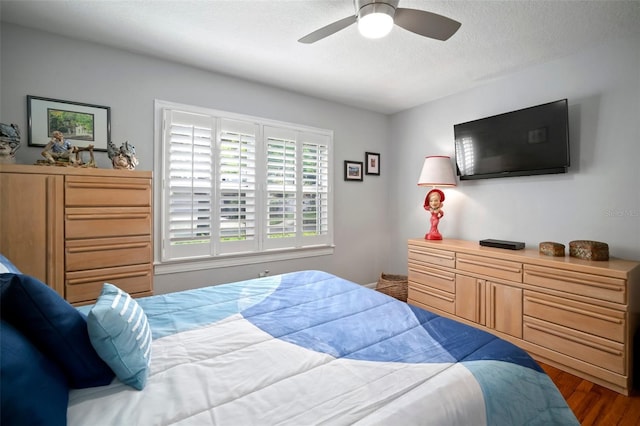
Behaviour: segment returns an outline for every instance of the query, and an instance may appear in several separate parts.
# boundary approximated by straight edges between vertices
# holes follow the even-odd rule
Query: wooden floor
[[[640,392],[636,389],[629,398],[596,384],[590,382],[543,363],[539,363],[554,382],[583,426],[587,425],[610,426],[640,426]]]

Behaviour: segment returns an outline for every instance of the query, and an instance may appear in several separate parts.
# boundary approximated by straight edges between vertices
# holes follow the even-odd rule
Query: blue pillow
[[[90,339],[96,351],[100,356],[111,368],[122,382],[138,390],[143,389],[147,380],[151,354],[152,333],[146,315],[140,306],[130,295],[110,283],[105,283],[101,293],[96,303],[88,315],[87,322]]]
[[[6,257],[1,254],[0,255],[0,273],[20,273],[20,272],[17,267],[10,262]]]
[[[0,279],[1,306],[0,311],[2,319],[10,323],[24,335],[48,358],[56,363],[67,377],[70,386],[74,388],[82,388],[107,385],[113,380],[114,374],[98,355],[92,345],[88,334],[86,318],[52,289],[45,284],[30,276],[18,274],[1,274]]]
[[[1,319],[0,324],[0,392],[1,405],[0,412],[0,425],[66,425],[69,393],[65,376],[56,364],[47,358],[24,336],[10,324]]]

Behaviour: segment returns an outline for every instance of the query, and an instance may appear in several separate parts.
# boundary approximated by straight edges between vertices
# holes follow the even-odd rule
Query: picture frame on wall
[[[54,131],[61,131],[65,140],[69,141],[73,146],[86,147],[93,144],[93,151],[107,151],[108,142],[111,138],[111,130],[110,119],[111,107],[27,95],[28,131],[28,146],[43,147],[51,140]]]
[[[366,163],[365,172],[368,175],[380,175],[380,153],[365,152],[365,165]]]
[[[363,162],[344,160],[344,181],[363,181]]]

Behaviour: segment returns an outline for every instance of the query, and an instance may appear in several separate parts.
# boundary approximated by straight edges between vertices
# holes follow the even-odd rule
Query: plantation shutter
[[[297,159],[296,132],[291,130],[275,128],[265,126],[264,135],[266,146],[266,214],[264,223],[265,227],[265,239],[264,244],[265,248],[276,248],[295,247],[295,239],[298,228],[297,219]]]
[[[331,237],[329,228],[330,214],[329,194],[330,190],[329,165],[329,138],[325,135],[303,133],[301,137],[302,143],[302,228],[303,246],[329,243]]]
[[[164,185],[169,189],[164,191],[165,198],[163,205],[165,213],[163,227],[163,257],[173,259],[207,255],[211,254],[212,222],[213,170],[213,132],[215,121],[211,116],[170,110],[164,110],[164,133],[165,166]]]
[[[162,120],[162,144],[156,161],[161,189],[159,193],[160,214],[156,216],[160,225],[156,242],[161,240],[160,263],[187,260],[233,264],[244,262],[243,257],[264,254],[290,258],[306,256],[314,250],[294,254],[295,249],[327,248],[333,245],[332,216],[332,132],[265,120],[247,116],[175,104],[168,104],[157,111]]]
[[[330,243],[331,237],[329,229],[330,215],[329,194],[330,188],[329,165],[329,136],[301,132],[288,129],[264,127],[264,136],[266,143],[266,208],[264,249],[281,248],[297,248]]]
[[[256,137],[258,126],[253,123],[227,119],[221,119],[218,147],[219,192],[218,196],[219,202],[217,212],[219,225],[218,229],[219,253],[232,253],[257,250],[259,242],[256,213],[257,194],[256,181]]]

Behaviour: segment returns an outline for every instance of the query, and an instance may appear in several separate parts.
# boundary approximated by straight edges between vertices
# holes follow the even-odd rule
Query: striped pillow
[[[87,323],[91,343],[99,355],[111,368],[119,380],[132,387],[139,390],[143,389],[147,380],[151,354],[152,333],[146,316],[139,304],[128,294],[112,284],[105,283],[98,299],[88,316]]]

